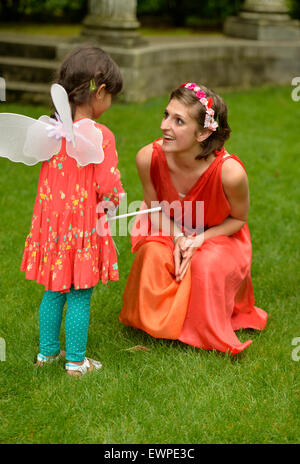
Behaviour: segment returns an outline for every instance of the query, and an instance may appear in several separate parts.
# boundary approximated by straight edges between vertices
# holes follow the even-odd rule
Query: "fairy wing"
[[[0,113],[0,156],[8,158],[12,161],[17,162],[21,162],[27,165],[32,165],[49,159],[61,149],[61,139],[65,137],[74,144],[74,138],[72,116],[67,93],[63,87],[54,83],[51,87],[51,95],[59,117],[57,121],[47,116],[42,116],[37,120],[33,118],[22,115],[10,113]]]
[[[58,114],[63,126],[65,132],[71,139],[73,146],[75,145],[73,129],[73,124],[70,105],[69,102],[68,95],[65,89],[59,84],[53,84],[51,87],[51,95],[53,102]]]
[[[63,135],[65,135],[67,141],[66,148],[68,155],[74,158],[82,166],[92,163],[98,164],[102,162],[104,158],[104,152],[102,146],[103,138],[101,130],[96,127],[94,121],[87,118],[85,118],[73,124],[70,105],[66,90],[60,84],[53,84],[51,87],[51,93],[52,99],[58,113],[63,129]]]
[[[61,142],[55,138],[48,137],[48,130],[49,124],[42,120],[37,120],[33,118],[22,115],[10,113],[0,113],[0,157],[5,157],[15,162],[21,162],[27,165],[33,165],[37,163],[48,159],[60,149]]]
[[[38,120],[22,115],[10,113],[0,113],[0,156],[8,158],[12,161],[21,162],[27,165],[33,165],[39,162],[50,159],[54,154],[58,153],[61,147],[61,139],[66,138],[66,148],[68,155],[74,158],[81,167],[91,163],[98,164],[104,160],[103,141],[103,136],[101,130],[95,126],[95,122],[87,118],[79,121],[73,124],[70,106],[67,93],[61,85],[57,84],[52,84],[51,89],[52,99],[57,111],[57,119],[53,119],[46,116],[41,116]]]
[[[37,120],[26,116],[10,113],[0,113],[0,157],[5,157],[15,162],[21,162],[27,165],[33,165],[51,158],[54,154],[58,153],[61,147],[61,139],[64,136],[68,137],[66,147],[68,155],[75,159],[79,165],[84,166],[91,163],[98,164],[104,160],[103,141],[103,136],[101,130],[95,126],[95,122],[89,119],[84,119],[74,124],[74,131],[72,130],[73,135],[67,134],[60,123],[46,116],[42,116]]]
[[[68,155],[74,158],[81,166],[85,166],[90,163],[97,164],[102,163],[104,159],[103,142],[103,135],[101,129],[96,127],[95,122],[89,119],[83,119],[73,124],[75,147],[71,142],[67,142],[66,147]]]

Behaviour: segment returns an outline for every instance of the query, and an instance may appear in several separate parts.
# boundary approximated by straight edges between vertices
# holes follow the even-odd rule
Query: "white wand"
[[[110,217],[110,221],[117,219],[119,219],[124,218],[141,214],[151,213],[152,212],[161,211],[162,208],[160,207],[154,207],[156,208],[152,208],[144,210],[140,210],[132,213],[128,213],[117,216],[112,216]]]

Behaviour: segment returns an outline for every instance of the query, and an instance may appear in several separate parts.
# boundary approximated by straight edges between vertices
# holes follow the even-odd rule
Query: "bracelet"
[[[185,235],[185,234],[181,232],[179,233],[175,236],[173,238],[173,243],[175,243],[176,242],[178,238],[186,236]]]

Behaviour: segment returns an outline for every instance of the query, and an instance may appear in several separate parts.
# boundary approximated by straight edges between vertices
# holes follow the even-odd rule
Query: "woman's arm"
[[[151,180],[150,172],[153,147],[151,143],[141,149],[138,153],[136,159],[136,163],[138,172],[143,188],[144,200],[149,208],[157,206],[158,200],[157,195]],[[150,218],[151,222],[156,229],[161,230],[167,236],[175,236],[181,233],[180,229],[177,227],[173,220],[168,217],[162,212],[155,212],[150,214]]]
[[[220,225],[211,227],[204,232],[204,241],[219,235],[225,235],[229,236],[239,231],[245,223],[247,219],[249,207],[249,191],[247,174],[239,162],[233,159],[229,159],[223,163],[222,170],[222,182],[225,194],[230,206],[230,215]]]
[[[150,143],[139,151],[136,158],[136,163],[139,176],[143,187],[144,199],[149,209],[153,206],[152,202],[158,202],[157,195],[151,180],[150,172],[153,146]],[[176,225],[173,220],[169,218],[162,212],[150,213],[150,219],[152,224],[156,230],[162,230],[165,235],[175,237],[181,235],[181,230]],[[176,276],[178,274],[182,259],[181,251],[177,243],[180,239],[175,240],[174,256],[175,274]]]
[[[153,186],[150,175],[150,171],[152,155],[152,143],[140,149],[136,157],[136,164],[139,177],[143,188],[144,200],[149,208],[151,208],[151,202],[157,201],[157,197],[156,192]]]

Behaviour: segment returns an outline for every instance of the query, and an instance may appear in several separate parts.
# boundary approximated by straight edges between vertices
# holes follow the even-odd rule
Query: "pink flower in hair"
[[[194,90],[195,87],[197,87],[197,84],[193,83],[189,83],[185,86],[187,89]]]
[[[196,93],[197,98],[202,99],[202,98],[206,98],[206,95],[204,91],[200,90]]]

